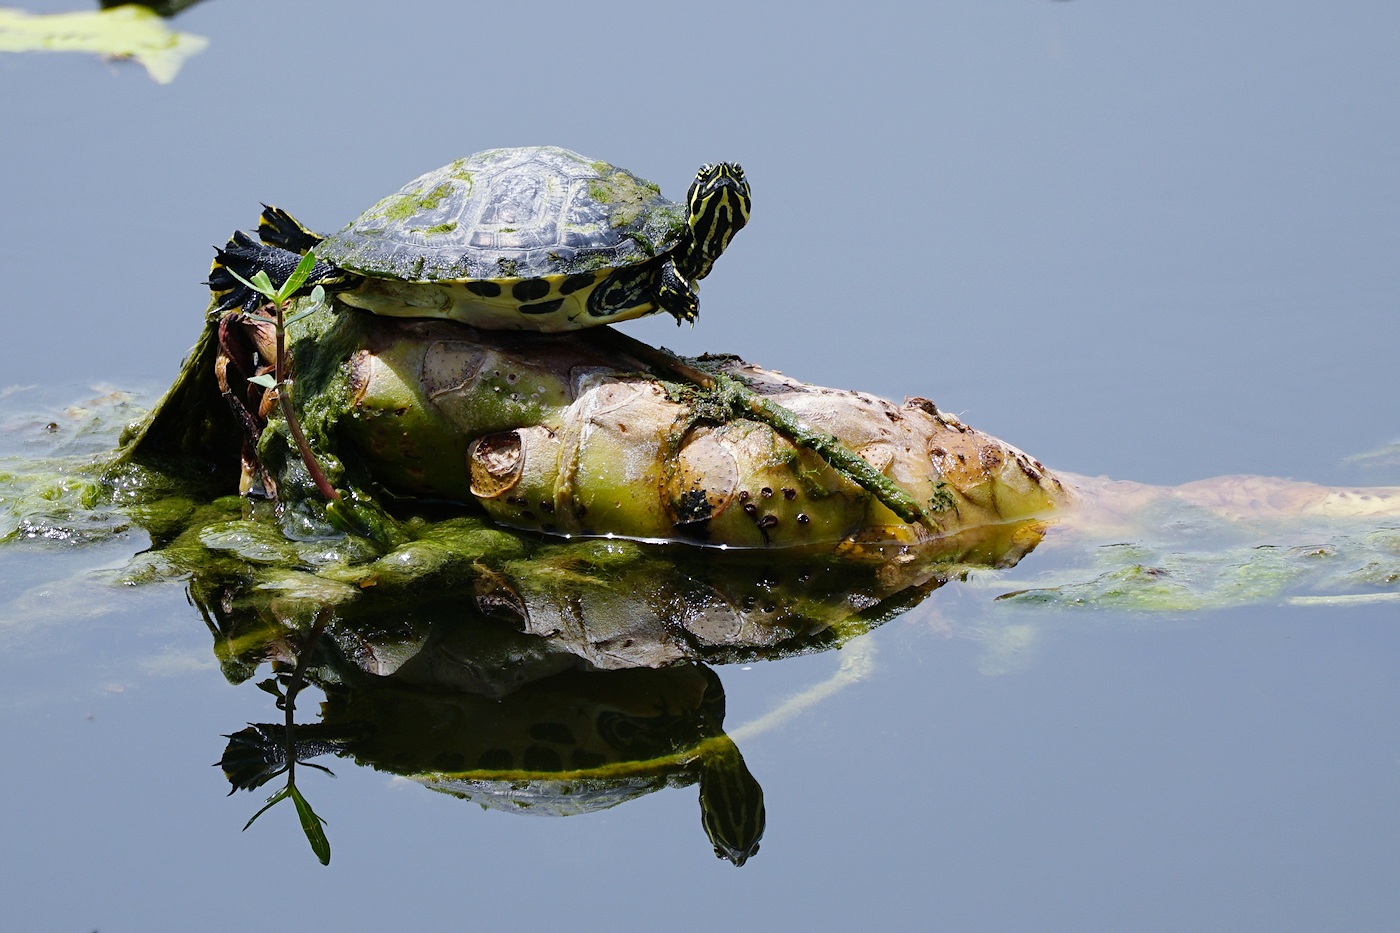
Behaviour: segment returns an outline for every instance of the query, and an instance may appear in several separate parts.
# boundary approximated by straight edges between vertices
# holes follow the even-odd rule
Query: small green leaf
[[[276,300],[278,294],[276,289],[273,285],[270,278],[265,270],[259,270],[253,277],[251,281],[256,290],[265,295]]]
[[[317,815],[297,788],[293,784],[288,789],[296,807],[304,833],[315,854],[323,865],[328,865],[330,858],[330,849],[328,840],[322,827],[325,821]]]
[[[271,389],[275,388],[277,384],[274,376],[270,373],[266,373],[247,378],[247,381],[253,384],[267,389]]]
[[[324,288],[320,285],[316,285],[313,289],[310,296],[312,304],[317,306],[324,305],[326,296]]]
[[[264,806],[260,809],[248,820],[243,829],[244,832],[252,825],[254,821],[276,804],[292,795],[295,787],[285,787],[269,798]]]
[[[261,294],[270,299],[275,299],[275,291],[270,288],[270,281],[266,278],[266,273],[260,270],[254,277],[252,281],[246,279],[230,268],[225,267],[225,270],[240,282],[255,292]],[[265,291],[258,283],[260,279],[268,283],[268,287]]]
[[[261,323],[272,324],[276,325],[276,319],[274,318],[263,315],[250,313],[246,313],[243,315],[245,319]]]
[[[275,300],[280,302],[289,299],[304,284],[316,262],[315,256],[307,252],[302,258],[297,267],[283,284],[280,290],[276,291]]]
[[[285,319],[284,326],[289,326],[309,316],[315,312],[316,308],[311,308],[299,312]]]

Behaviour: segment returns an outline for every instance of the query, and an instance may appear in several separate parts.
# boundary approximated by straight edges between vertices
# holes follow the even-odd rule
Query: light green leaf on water
[[[202,51],[209,43],[205,37],[170,30],[158,15],[146,7],[126,5],[104,10],[54,14],[32,14],[19,9],[0,8],[0,52],[57,51],[87,52],[115,59],[133,59],[145,68],[152,79],[163,84],[172,81],[186,60]]]

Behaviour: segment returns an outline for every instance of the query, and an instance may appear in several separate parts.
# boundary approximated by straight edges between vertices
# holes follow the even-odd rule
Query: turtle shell
[[[640,264],[673,248],[682,236],[687,214],[685,207],[665,199],[656,185],[620,168],[555,146],[487,150],[454,162],[418,178],[383,199],[314,249],[319,258],[360,275],[411,282],[461,282],[566,276]]]

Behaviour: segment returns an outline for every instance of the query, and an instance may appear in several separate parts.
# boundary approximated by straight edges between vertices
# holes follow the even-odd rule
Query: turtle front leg
[[[689,321],[693,324],[698,315],[698,298],[696,286],[680,274],[673,261],[667,261],[662,266],[659,277],[656,301],[660,309],[670,314],[676,318],[678,325],[683,321]]]

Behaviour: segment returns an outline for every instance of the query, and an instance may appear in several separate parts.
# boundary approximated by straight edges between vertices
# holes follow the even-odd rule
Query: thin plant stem
[[[299,423],[291,398],[291,386],[286,369],[285,322],[286,301],[273,301],[276,318],[275,329],[276,349],[274,367],[279,407],[307,470],[321,495],[328,501],[340,501],[341,496],[329,481],[321,467]]]

